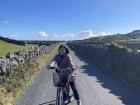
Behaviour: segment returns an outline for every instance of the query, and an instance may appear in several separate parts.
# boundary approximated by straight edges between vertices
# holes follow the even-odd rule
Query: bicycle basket
[[[54,72],[53,75],[53,80],[54,86],[57,86],[55,87],[60,86],[66,86],[68,84],[70,79],[70,75],[71,73],[66,70],[64,70],[58,73]]]
[[[53,83],[56,88],[59,84],[60,82],[60,80],[57,72],[53,72]]]

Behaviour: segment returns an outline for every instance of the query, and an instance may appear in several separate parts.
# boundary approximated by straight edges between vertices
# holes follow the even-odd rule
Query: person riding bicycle
[[[71,76],[70,81],[69,83],[74,95],[75,100],[77,100],[77,105],[81,105],[81,102],[79,94],[77,89],[76,86],[74,74],[76,74],[75,71],[76,69],[73,63],[71,56],[69,54],[69,49],[64,45],[60,45],[58,49],[58,54],[56,55],[55,56],[52,61],[47,67],[49,70],[50,68],[55,66],[56,63],[57,65],[60,69],[71,68],[73,72]]]

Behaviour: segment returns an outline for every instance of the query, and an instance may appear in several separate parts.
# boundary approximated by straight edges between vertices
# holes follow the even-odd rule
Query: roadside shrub
[[[85,55],[85,57],[86,57],[92,60],[96,66],[103,68],[105,68],[105,70],[108,70],[112,72],[117,75],[118,75],[118,77],[122,78],[127,81],[134,86],[140,89],[140,52],[136,50],[133,50],[124,46],[116,44],[112,44],[105,46],[98,46],[90,45],[90,44],[87,46],[80,44],[68,44],[71,48],[77,51],[77,50],[81,53]]]
[[[9,74],[10,75],[4,76],[0,76],[0,105],[11,105],[12,101],[18,96],[31,80],[36,72],[42,69],[42,68],[46,63],[47,59],[48,61],[49,56],[55,52],[56,52],[56,46],[57,48],[56,44],[54,47],[49,50],[46,54],[43,54],[40,58],[36,59],[33,58],[29,59],[31,58],[26,59],[24,63],[17,66],[12,67],[12,69]]]

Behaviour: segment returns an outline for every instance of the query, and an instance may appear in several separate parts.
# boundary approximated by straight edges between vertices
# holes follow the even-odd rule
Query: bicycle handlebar
[[[61,69],[58,67],[50,67],[50,69],[52,69],[63,70],[72,69],[70,68]]]
[[[65,71],[69,71],[69,73],[72,73],[72,69],[70,68],[61,69],[58,67],[50,67],[50,69],[55,69],[56,72]]]

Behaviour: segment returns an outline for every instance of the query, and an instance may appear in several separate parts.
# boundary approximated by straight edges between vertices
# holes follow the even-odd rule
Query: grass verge
[[[7,54],[8,52],[12,52],[13,53],[17,51],[21,51],[25,49],[31,48],[33,45],[31,44],[25,45],[27,46],[21,45],[20,45],[8,43],[4,41],[0,40],[0,57],[1,57]],[[1,49],[2,49],[2,50],[1,51]]]
[[[18,95],[22,94],[21,93],[25,88],[27,86],[31,83],[32,79],[36,72],[40,71],[44,65],[45,65],[48,60],[48,58],[56,52],[57,48],[57,46],[54,47],[54,48],[45,54],[43,54],[40,58],[36,60],[37,59],[26,59],[26,62],[25,63],[20,65],[16,67],[13,67],[10,73],[10,75],[6,76],[0,76],[0,105],[12,105],[12,103]]]

